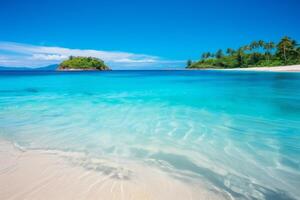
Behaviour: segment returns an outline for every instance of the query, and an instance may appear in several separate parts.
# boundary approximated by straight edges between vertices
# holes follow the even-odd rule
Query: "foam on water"
[[[73,164],[83,166],[86,170],[97,169],[107,171],[123,178],[135,174],[134,169],[126,168],[126,162],[139,163],[161,171],[185,183],[199,181],[235,199],[295,199],[299,198],[300,175],[300,74],[294,73],[227,72],[207,71],[112,71],[99,73],[33,72],[22,74],[18,72],[0,74],[0,138],[11,141],[26,150],[38,150],[68,153],[67,159]]]

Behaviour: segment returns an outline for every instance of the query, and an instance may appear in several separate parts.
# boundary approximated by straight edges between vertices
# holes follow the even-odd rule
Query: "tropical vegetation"
[[[78,70],[109,70],[109,67],[106,65],[105,64],[103,60],[97,58],[91,57],[84,57],[80,56],[74,57],[75,56],[70,56],[69,59],[65,60],[59,64],[58,69],[61,70],[69,70],[73,69]]]
[[[225,51],[221,49],[217,50],[215,53],[207,52],[203,53],[200,60],[195,62],[188,60],[186,68],[225,68],[235,68],[267,66],[276,66],[289,65],[300,64],[300,48],[298,43],[294,40],[289,37],[284,37],[276,44],[273,42],[268,42],[261,40],[253,42],[249,44],[236,49],[229,48]]]

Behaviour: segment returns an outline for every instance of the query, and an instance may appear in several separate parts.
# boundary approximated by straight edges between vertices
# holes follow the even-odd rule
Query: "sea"
[[[23,151],[31,151],[38,150],[66,152],[80,152],[88,159],[106,159],[115,164],[121,165],[126,162],[137,163],[157,170],[185,184],[200,182],[211,188],[211,192],[219,192],[227,195],[228,199],[258,199],[277,200],[300,199],[300,73],[205,70],[201,71],[191,70],[114,71],[87,72],[23,71],[0,71],[0,139],[10,142]],[[134,179],[135,170],[132,169],[126,180]],[[105,173],[115,173],[106,169]]]

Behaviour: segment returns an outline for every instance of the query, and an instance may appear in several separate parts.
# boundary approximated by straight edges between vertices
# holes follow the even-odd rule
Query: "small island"
[[[59,71],[83,71],[102,70],[100,71],[107,70],[111,70],[104,62],[103,60],[97,58],[91,57],[85,57],[79,56],[73,57],[75,56],[70,56],[68,60],[64,60],[64,61],[60,63],[57,69]]]
[[[268,67],[280,66],[295,65],[300,64],[300,48],[298,43],[294,40],[289,37],[283,37],[277,44],[273,42],[266,42],[262,40],[254,41],[249,44],[236,49],[228,48],[225,53],[221,48],[216,53],[207,52],[203,53],[200,60],[195,62],[188,59],[186,69],[232,69]]]

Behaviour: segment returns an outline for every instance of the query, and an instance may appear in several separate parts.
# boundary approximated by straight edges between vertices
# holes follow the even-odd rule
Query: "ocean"
[[[106,175],[114,174],[123,181],[135,181],[135,168],[129,168],[133,165],[145,166],[186,185],[200,183],[209,189],[208,193],[219,193],[225,199],[299,199],[300,193],[300,73],[250,72],[206,70],[202,71],[177,70],[179,71],[122,71],[76,72],[26,71],[0,71],[0,139],[8,141],[23,151],[66,152],[71,165],[78,165],[86,170],[97,168],[99,173]],[[72,156],[75,152],[82,155],[80,162],[74,161]],[[90,164],[93,159],[106,160],[105,168],[103,162]]]

